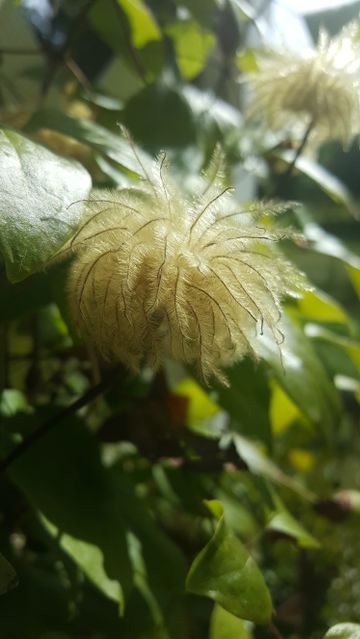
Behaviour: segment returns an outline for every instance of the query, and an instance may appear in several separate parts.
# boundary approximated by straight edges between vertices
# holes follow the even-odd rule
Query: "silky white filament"
[[[281,296],[296,293],[303,285],[303,277],[274,248],[280,234],[260,224],[259,217],[265,212],[277,212],[280,207],[272,202],[253,204],[245,212],[235,207],[228,190],[212,185],[208,186],[205,193],[192,199],[184,195],[167,174],[163,155],[156,163],[153,173],[137,188],[108,192],[96,191],[87,204],[85,220],[66,249],[74,253],[69,279],[70,302],[72,314],[80,333],[88,339],[104,359],[111,361],[119,360],[135,371],[145,363],[157,370],[165,356],[196,366],[205,382],[212,376],[226,382],[222,369],[247,354],[254,354],[254,342],[261,338],[264,325],[268,325],[277,343],[283,338],[278,328]]]

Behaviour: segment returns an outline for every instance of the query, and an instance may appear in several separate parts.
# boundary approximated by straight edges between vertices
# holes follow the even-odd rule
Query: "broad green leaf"
[[[347,265],[347,271],[349,275],[349,277],[358,296],[360,299],[360,264],[358,268],[352,267],[354,266],[349,265],[348,267]]]
[[[182,76],[185,80],[189,80],[199,74],[205,66],[209,53],[215,42],[215,37],[213,33],[201,27],[198,23],[193,20],[184,20],[168,25],[165,30],[168,35],[173,39],[177,64]]]
[[[4,259],[8,278],[13,282],[18,282],[41,268],[54,253],[60,248],[76,229],[80,219],[81,205],[73,203],[87,197],[91,186],[90,176],[84,168],[76,162],[56,155],[19,134],[9,129],[1,129],[0,134],[0,250]]]
[[[223,514],[219,520],[212,538],[195,559],[190,568],[186,582],[187,590],[195,594],[207,596],[215,601],[235,616],[261,624],[266,624],[271,620],[272,608],[271,598],[263,577],[255,562],[242,543],[227,527]],[[216,511],[221,510],[221,505],[217,505]]]
[[[286,486],[300,495],[305,498],[311,500],[313,495],[292,478],[284,473],[262,450],[251,441],[244,437],[234,433],[232,436],[233,441],[240,458],[246,463],[250,471],[274,482],[280,485]]]
[[[214,131],[214,127],[220,131],[222,135],[220,142],[223,143],[227,134],[238,134],[242,121],[242,117],[238,109],[221,99],[214,99],[214,95],[209,92],[202,91],[195,86],[189,84],[183,88],[182,94],[186,101],[195,119],[197,129],[205,132],[205,137],[208,141],[208,136],[212,137]]]
[[[360,269],[360,257],[354,253],[349,249],[336,237],[327,232],[314,222],[304,210],[299,207],[294,212],[302,227],[302,231],[306,239],[308,240],[310,249],[319,253],[342,260],[345,264],[351,266],[356,269]]]
[[[171,87],[167,86],[163,83],[158,82],[144,88],[129,100],[123,112],[123,121],[137,140],[141,140],[145,146],[155,151],[170,147],[181,147],[195,142],[197,133],[192,111],[184,95]]]
[[[218,413],[221,409],[219,405],[215,403],[198,383],[193,379],[189,377],[183,379],[174,386],[172,390],[177,395],[187,398],[188,402],[186,419],[189,426],[195,426],[204,420]]]
[[[30,313],[36,311],[40,307],[50,303],[51,299],[51,291],[48,273],[39,273],[35,274],[23,281],[15,284],[9,282],[4,273],[0,275],[0,322],[8,322],[17,319],[26,313]]]
[[[31,561],[25,557],[17,558],[17,570],[19,581],[19,587],[0,598],[0,632],[2,639],[41,639],[76,639],[80,636],[86,637],[92,634],[109,637],[121,636],[121,623],[116,606],[113,602],[97,593],[96,589],[78,581],[76,594],[74,588],[75,584],[70,584],[64,571],[64,567],[59,555],[56,556],[50,552],[32,552]],[[76,629],[68,612],[74,607],[74,596],[77,597]]]
[[[329,342],[341,348],[346,352],[357,368],[360,373],[360,342],[339,335],[321,326],[309,323],[305,327],[306,336],[307,335],[312,338]]]
[[[16,572],[12,566],[4,556],[0,552],[0,595],[4,595],[18,585],[18,578]]]
[[[137,48],[141,48],[148,42],[154,40],[160,40],[161,36],[160,30],[150,10],[142,0],[117,0],[118,4],[124,11],[128,18],[131,30],[131,37],[133,45]]]
[[[330,435],[338,421],[340,406],[338,396],[330,379],[322,363],[318,357],[311,342],[301,329],[288,315],[283,315],[280,327],[284,335],[283,345],[277,346],[272,338],[265,333],[257,342],[257,353],[266,360],[273,371],[278,382],[308,420],[322,429],[323,433]]]
[[[233,615],[220,606],[216,604],[211,617],[209,639],[251,639],[252,635],[246,622]]]
[[[327,632],[324,639],[360,639],[360,624],[350,623],[340,623],[331,627]]]
[[[107,475],[100,462],[99,454],[95,442],[80,421],[74,418],[50,432],[27,453],[12,466],[10,472],[11,477],[28,498],[31,504],[42,513],[51,524],[67,535],[92,546],[97,546],[104,557],[104,568],[109,579],[117,581],[119,586],[119,607],[122,612],[133,582],[131,565],[128,555],[126,540],[126,528],[121,508],[116,504]],[[80,566],[84,563],[83,556],[79,554]]]
[[[142,174],[142,168],[137,157],[142,164],[148,167],[151,161],[150,157],[143,151],[137,147],[135,152],[129,141],[119,134],[108,129],[88,119],[72,117],[60,111],[51,109],[37,112],[27,125],[27,130],[31,131],[35,131],[43,127],[51,129],[75,139],[90,146],[119,164],[126,169],[136,174]]]
[[[118,602],[121,613],[134,585],[135,565],[129,549],[128,536],[130,531],[139,542],[149,585],[166,618],[166,624],[179,624],[177,617],[172,621],[168,612],[169,601],[181,595],[185,574],[182,557],[177,549],[155,524],[136,496],[130,480],[118,469],[107,469],[101,463],[98,447],[92,435],[78,419],[72,418],[49,433],[11,467],[10,476],[28,498],[30,502],[64,537],[64,549],[95,584],[112,599],[119,593]],[[30,417],[21,415],[21,427],[27,418],[30,425]],[[31,415],[31,425],[35,421]]]
[[[272,388],[272,392],[270,408],[270,419],[273,433],[276,434],[281,433],[294,419],[303,418],[302,414],[298,407],[290,398],[280,385],[275,381],[273,381]]]
[[[61,546],[73,559],[78,565],[84,573],[94,584],[98,589],[111,599],[117,602],[121,601],[122,595],[121,589],[118,581],[109,578],[104,569],[104,556],[102,551],[98,546],[74,537],[61,531],[44,518],[43,519],[44,525],[53,537],[58,539]]]
[[[338,302],[337,302],[328,295],[318,290],[306,291],[298,301],[298,306],[303,316],[307,319],[322,322],[337,322],[345,324],[348,324],[349,318]]]
[[[32,411],[23,392],[16,389],[5,389],[0,392],[0,416],[9,417],[14,415],[18,412],[23,412]]]
[[[269,446],[271,442],[271,427],[269,418],[270,392],[264,366],[256,365],[252,360],[246,359],[235,365],[226,372],[229,382],[229,387],[215,384],[217,400],[221,407],[229,413],[232,419],[233,428],[237,429],[241,434],[264,442]]]
[[[209,28],[213,28],[213,20],[214,12],[218,6],[218,0],[182,0],[182,5],[188,9],[191,14],[199,23],[203,24]]]
[[[272,509],[267,509],[268,511],[267,515],[268,519],[267,529],[275,531],[284,534],[289,537],[294,539],[300,547],[307,548],[319,548],[320,544],[291,514],[286,508],[281,499],[273,489],[270,489],[270,492],[272,504]]]
[[[303,155],[296,159],[296,168],[317,183],[324,192],[334,201],[339,204],[343,204],[354,217],[358,219],[359,213],[358,207],[354,201],[351,194],[345,185],[334,175],[317,162],[306,156]],[[277,151],[275,154],[289,164],[293,161],[294,155],[293,151]]]
[[[244,73],[251,73],[257,71],[258,67],[257,58],[254,49],[249,48],[239,52],[236,56],[235,61],[236,59],[236,64],[240,71]]]

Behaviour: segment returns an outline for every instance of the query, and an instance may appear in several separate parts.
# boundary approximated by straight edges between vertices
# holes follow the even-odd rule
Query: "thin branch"
[[[280,176],[282,180],[289,178],[292,174],[297,162],[303,151],[308,141],[310,133],[312,132],[315,122],[314,118],[312,118],[309,123],[305,130],[303,137],[296,151],[293,159],[284,172]]]
[[[98,396],[111,388],[117,380],[119,374],[122,369],[119,367],[114,370],[103,381],[87,390],[82,396],[68,406],[59,411],[57,414],[51,416],[27,437],[0,462],[0,473],[6,470],[17,460],[21,457],[51,430],[68,417],[74,414],[80,409],[87,405]]]
[[[87,14],[96,0],[89,0],[81,9],[74,19],[70,27],[65,43],[60,52],[51,54],[44,48],[44,52],[47,56],[47,72],[41,88],[40,99],[40,105],[45,99],[51,87],[57,73],[62,64],[68,67],[68,62],[73,44],[78,33],[78,28],[83,26]],[[74,69],[70,70],[74,73]]]
[[[64,58],[65,64],[68,69],[73,75],[77,81],[87,94],[92,94],[92,87],[91,83],[87,77],[77,63],[73,57],[69,53]]]

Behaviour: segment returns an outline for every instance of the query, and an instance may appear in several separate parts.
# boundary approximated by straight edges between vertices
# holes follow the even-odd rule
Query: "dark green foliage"
[[[299,639],[360,639],[360,550],[358,538],[360,511],[359,431],[360,371],[360,330],[358,308],[360,290],[358,144],[353,145],[349,156],[335,143],[326,144],[319,152],[299,157],[295,169],[287,173],[293,159],[293,142],[286,131],[279,134],[261,133],[244,118],[244,89],[238,71],[255,64],[254,50],[247,48],[248,36],[258,18],[252,2],[105,0],[51,3],[52,20],[27,11],[25,2],[4,1],[0,6],[0,639],[261,639],[267,637]],[[298,300],[285,300],[281,326],[285,344],[277,346],[265,336],[259,336],[259,361],[244,359],[227,371],[230,386],[205,387],[193,371],[168,361],[157,375],[145,370],[137,376],[99,361],[77,333],[69,315],[67,274],[72,255],[60,262],[54,258],[80,225],[83,205],[92,189],[136,186],[142,173],[152,171],[152,157],[165,149],[172,174],[183,190],[191,189],[213,155],[219,141],[225,157],[223,181],[234,186],[238,201],[276,196],[302,202],[277,223],[292,226],[303,235],[283,244],[287,257],[301,267],[315,287]]]

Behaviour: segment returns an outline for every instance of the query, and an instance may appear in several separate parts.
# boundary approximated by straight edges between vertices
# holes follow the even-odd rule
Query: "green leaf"
[[[129,100],[123,113],[123,121],[137,140],[141,140],[145,146],[157,151],[165,147],[179,147],[194,143],[197,133],[192,111],[185,97],[174,89],[160,82],[146,87]]]
[[[353,623],[340,623],[331,627],[327,632],[324,639],[360,639],[360,625]]]
[[[20,391],[16,389],[5,389],[0,392],[0,415],[4,417],[9,417],[14,415],[18,412],[25,412],[31,410],[27,402],[26,396]]]
[[[215,605],[211,618],[209,639],[251,639],[251,634],[245,622],[227,611],[219,605]]]
[[[122,595],[121,589],[118,581],[109,578],[104,569],[104,554],[98,546],[76,538],[63,532],[44,518],[43,523],[53,537],[58,538],[61,546],[78,565],[86,576],[87,576],[101,592],[111,599],[117,602],[121,601]]]
[[[189,80],[199,74],[204,67],[211,49],[215,42],[215,37],[213,33],[203,28],[195,20],[183,20],[167,26],[165,32],[173,39],[177,64],[182,76],[185,80]]]
[[[255,562],[239,539],[228,529],[223,514],[217,524],[213,537],[194,560],[190,568],[186,582],[187,590],[195,594],[207,596],[218,603],[229,612],[238,617],[262,624],[266,624],[271,620],[272,608],[271,598],[263,577]],[[221,508],[221,504],[216,504],[217,511]]]
[[[11,467],[10,473],[11,477],[32,503],[56,528],[70,536],[87,544],[98,547],[104,558],[104,568],[109,579],[118,581],[119,587],[119,609],[123,611],[126,598],[132,587],[133,581],[131,564],[129,559],[126,540],[126,527],[121,508],[116,503],[107,474],[101,464],[97,447],[94,440],[79,420],[72,418],[49,433]],[[85,564],[84,549],[78,557],[80,568]],[[34,422],[34,417],[27,417],[29,425]],[[25,416],[21,415],[21,425],[25,423]]]
[[[347,265],[351,266],[356,269],[360,268],[360,257],[354,253],[349,249],[336,237],[327,232],[314,222],[306,212],[299,207],[294,212],[301,224],[303,233],[308,241],[310,249],[319,253],[342,260]]]
[[[35,274],[23,281],[15,284],[10,283],[4,273],[0,278],[0,297],[1,301],[0,308],[0,322],[7,322],[18,318],[26,313],[33,312],[39,308],[51,302],[51,292],[49,278],[48,274],[42,273]]]
[[[356,292],[358,297],[360,298],[360,264],[358,268],[351,266],[347,266],[347,270],[349,277]]]
[[[229,387],[215,384],[219,404],[231,415],[233,426],[242,434],[253,439],[261,440],[269,446],[271,442],[271,428],[269,418],[270,392],[265,372],[265,367],[254,364],[252,360],[246,359],[233,366],[227,373]]]
[[[54,109],[48,109],[36,113],[27,125],[27,130],[33,132],[43,127],[51,129],[68,136],[88,145],[119,164],[126,169],[138,175],[142,173],[142,169],[136,156],[137,155],[143,165],[148,166],[151,162],[151,158],[143,151],[136,147],[136,154],[127,139],[115,132],[109,130],[90,120],[82,118],[75,118]]]
[[[232,437],[233,441],[240,458],[245,462],[251,472],[269,479],[275,483],[285,486],[307,499],[312,499],[312,494],[304,488],[297,482],[286,474],[270,459],[266,455],[261,449],[248,439],[238,434],[233,433]]]
[[[318,357],[310,341],[300,327],[288,315],[284,315],[280,327],[284,335],[284,341],[281,346],[277,346],[272,338],[265,334],[257,341],[257,353],[266,360],[273,371],[279,383],[291,399],[300,409],[310,422],[319,427],[328,435],[332,433],[338,421],[340,408],[339,398],[329,377],[322,363]]]
[[[250,73],[254,72],[258,70],[258,64],[256,55],[255,50],[251,48],[246,49],[242,50],[236,55],[235,61],[237,66],[241,72],[246,73]]]
[[[129,22],[131,30],[131,37],[133,45],[137,48],[141,48],[148,42],[154,40],[160,40],[161,36],[160,30],[150,10],[142,0],[116,0],[125,13]]]
[[[86,198],[91,186],[90,176],[84,168],[76,162],[56,155],[19,134],[9,129],[1,129],[0,134],[0,248],[5,262],[8,278],[13,282],[18,282],[41,268],[54,253],[60,248],[76,229],[80,219],[81,205],[71,206],[74,202]]]
[[[129,532],[139,543],[145,568],[144,573],[152,593],[161,609],[166,624],[180,625],[177,617],[171,618],[169,612],[169,602],[181,596],[185,575],[183,559],[177,548],[155,524],[145,508],[138,499],[128,476],[117,468],[107,469],[102,465],[96,441],[80,420],[71,418],[50,432],[20,459],[13,464],[9,473],[16,484],[53,527],[61,532],[60,544],[101,592],[114,599],[118,592],[118,602],[121,613],[137,578],[138,568],[129,549]],[[20,428],[34,424],[34,416],[22,415],[9,421],[13,429],[18,422]]]
[[[360,373],[360,342],[344,337],[325,328],[324,327],[308,323],[305,328],[306,335],[312,338],[319,340],[327,341],[339,347],[345,351],[353,362]]]
[[[16,572],[12,566],[4,556],[0,552],[0,595],[4,595],[18,585],[18,578]]]
[[[296,168],[317,183],[324,192],[336,203],[344,205],[353,216],[357,219],[359,214],[357,205],[354,201],[351,194],[344,184],[334,175],[317,162],[306,156],[300,156],[296,161]],[[277,151],[276,155],[281,158],[290,165],[294,158],[294,153],[291,151]]]
[[[316,290],[311,291],[305,291],[297,303],[302,315],[307,319],[322,322],[336,322],[345,324],[349,324],[349,318],[338,302],[322,291]]]
[[[319,548],[320,544],[291,514],[286,508],[280,498],[274,490],[270,488],[270,495],[272,503],[272,509],[268,509],[268,515],[269,520],[267,525],[267,529],[281,533],[295,540],[301,548]]]

